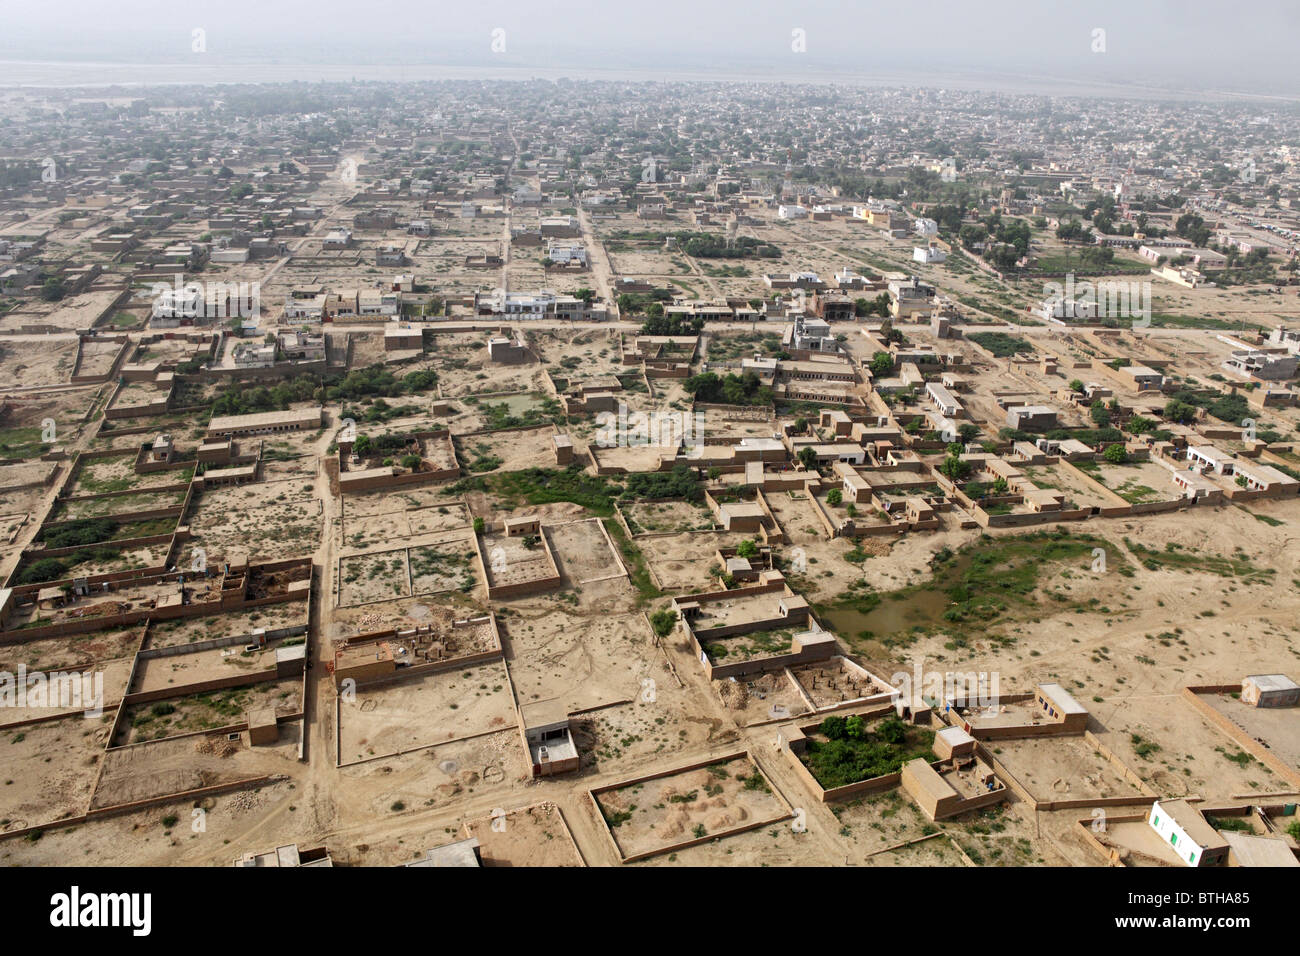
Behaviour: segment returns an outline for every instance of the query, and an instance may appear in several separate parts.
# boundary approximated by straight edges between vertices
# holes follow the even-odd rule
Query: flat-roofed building
[[[963,407],[945,386],[937,382],[926,382],[926,389],[927,393],[942,415],[950,418],[960,416],[963,412]]]
[[[477,838],[472,837],[426,850],[422,857],[404,865],[408,867],[463,867],[474,868],[482,866],[480,842]]]
[[[1243,679],[1240,698],[1242,702],[1255,707],[1290,707],[1300,704],[1300,685],[1284,674],[1270,674],[1268,675],[1251,675]]]
[[[319,406],[309,409],[266,412],[241,415],[213,417],[208,426],[207,435],[209,439],[246,435],[268,434],[319,428],[323,425],[323,408]]]
[[[1132,379],[1134,388],[1139,391],[1154,390],[1159,390],[1164,382],[1164,376],[1159,371],[1143,365],[1129,365],[1118,368],[1118,373]]]
[[[1057,425],[1057,413],[1055,409],[1049,406],[1039,405],[1017,405],[1007,409],[1006,420],[1009,427],[1024,430],[1041,431],[1053,428]]]
[[[1300,867],[1300,862],[1284,837],[1267,837],[1248,833],[1223,830],[1218,833],[1228,845],[1229,850],[1227,862],[1229,866],[1253,867]]]
[[[1148,817],[1149,824],[1185,865],[1196,867],[1226,863],[1229,849],[1227,841],[1207,823],[1198,810],[1183,800],[1157,800],[1153,804]]]
[[[578,769],[579,757],[570,729],[570,717],[567,707],[559,701],[553,700],[523,703],[519,709],[521,734],[531,767],[533,776],[546,776]]]
[[[419,328],[413,328],[408,325],[393,323],[384,330],[384,343],[385,351],[421,350],[423,346],[423,331]]]
[[[1082,733],[1086,730],[1089,717],[1088,712],[1058,683],[1051,682],[1037,685],[1035,704],[1048,719],[1062,724],[1065,730]]]
[[[1253,461],[1236,460],[1235,469],[1239,483],[1244,483],[1246,490],[1263,492],[1271,496],[1295,495],[1300,489],[1300,481],[1272,466]]]

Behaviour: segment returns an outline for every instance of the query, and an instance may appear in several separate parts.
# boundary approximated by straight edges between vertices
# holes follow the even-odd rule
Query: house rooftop
[[[1247,679],[1253,682],[1260,691],[1283,691],[1296,689],[1299,685],[1284,674],[1269,674],[1267,675],[1248,675]]]
[[[1087,712],[1059,683],[1052,683],[1038,684],[1039,691],[1056,705],[1056,709],[1063,714],[1086,714]]]

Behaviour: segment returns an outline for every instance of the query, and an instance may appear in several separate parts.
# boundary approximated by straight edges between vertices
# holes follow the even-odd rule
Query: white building
[[[589,266],[587,249],[579,243],[550,240],[547,246],[546,258],[559,265],[579,265],[584,268]]]
[[[1038,312],[1041,317],[1049,321],[1090,320],[1098,317],[1098,304],[1094,301],[1069,299],[1053,296],[1044,301]]]
[[[1227,842],[1207,823],[1198,810],[1182,800],[1154,801],[1147,821],[1163,842],[1167,843],[1178,858],[1188,866],[1195,867],[1225,863],[1228,853]]]

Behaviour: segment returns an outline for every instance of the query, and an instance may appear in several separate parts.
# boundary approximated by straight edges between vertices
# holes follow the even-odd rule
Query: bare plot
[[[553,467],[555,463],[554,446],[551,438],[555,433],[552,426],[538,428],[487,433],[456,439],[456,451],[462,467],[468,473],[482,473],[499,470],[516,471],[531,468]]]
[[[302,731],[301,720],[279,725],[279,740],[273,744],[250,747],[245,734],[234,740],[223,734],[199,734],[149,742],[107,751],[104,757],[104,771],[92,802],[94,808],[105,807],[285,773],[298,765],[297,754]]]
[[[534,782],[515,727],[510,729],[375,760],[344,765],[338,772],[349,784],[340,791],[360,794],[355,803],[367,819],[379,820],[408,809],[444,809],[458,815],[464,812],[465,800],[489,792],[495,805],[519,805],[535,798]],[[403,845],[381,844],[386,851],[380,858],[393,859],[392,853],[400,853],[402,862],[409,862],[416,851],[457,839],[457,829],[446,826],[427,832],[429,838],[412,845],[409,831],[402,832]],[[361,846],[340,846],[339,862],[367,861],[371,855]],[[378,842],[363,835],[368,847]]]
[[[558,806],[552,803],[545,803],[466,821],[465,826],[468,835],[479,840],[483,866],[540,867],[580,866],[584,864]]]
[[[1018,781],[1023,784],[1036,799],[1043,802],[1135,796],[1141,797],[1140,790],[1125,779],[1117,769],[1081,737],[1059,737],[1034,739],[995,741],[991,750]]]
[[[591,443],[588,448],[602,469],[614,469],[629,473],[657,471],[662,459],[675,450],[663,445],[637,445],[602,447],[597,443]]]
[[[194,467],[146,474],[137,474],[134,470],[136,454],[132,452],[126,455],[89,459],[83,459],[80,470],[69,491],[70,497],[128,490],[139,491],[154,487],[180,484],[190,481]]]
[[[495,587],[504,587],[546,580],[554,575],[551,559],[541,540],[532,541],[528,535],[484,535],[480,544],[487,559],[487,569],[491,585]]]
[[[317,477],[319,470],[319,458],[315,454],[292,452],[281,452],[263,456],[261,468],[263,480],[271,482],[287,480],[291,480],[299,484],[308,483]]]
[[[6,385],[23,387],[62,384],[70,380],[77,351],[77,341],[70,341],[31,343],[7,343],[0,354],[3,359],[6,375]]]
[[[1111,699],[1114,711],[1103,715],[1107,730],[1098,737],[1132,770],[1158,792],[1171,798],[1198,794],[1210,799],[1219,799],[1254,790],[1271,791],[1285,789],[1287,783],[1257,761],[1242,752],[1176,693]]]
[[[682,532],[712,530],[716,527],[711,510],[702,502],[674,501],[637,501],[620,506],[633,534]]]
[[[151,382],[130,382],[117,391],[112,401],[111,408],[135,415],[141,414],[140,409],[145,409],[166,401],[168,397],[167,390],[159,387]]]
[[[708,585],[712,569],[722,572],[716,557],[717,548],[737,543],[744,539],[744,535],[725,533],[683,533],[671,535],[637,538],[637,544],[664,590],[678,590],[697,588]]]
[[[633,772],[684,751],[688,752],[706,746],[718,746],[739,738],[735,728],[718,718],[706,715],[706,705],[696,697],[693,690],[678,687],[666,669],[651,663],[633,688],[634,696],[626,702],[586,712],[573,717],[571,728],[583,769],[590,767],[604,773],[616,771]]]
[[[20,663],[30,670],[40,669],[46,671],[84,668],[97,662],[132,658],[138,645],[141,631],[137,628],[100,631],[70,636],[51,637],[19,644],[0,644],[0,671],[15,673]]]
[[[450,502],[428,507],[400,508],[377,514],[357,514],[352,512],[350,498],[343,498],[343,506],[346,510],[344,521],[344,544],[350,548],[362,548],[371,544],[466,528],[470,525],[470,516],[467,507],[459,502]]]
[[[0,830],[14,830],[51,822],[84,813],[89,803],[109,726],[101,719],[86,720],[80,715],[0,732],[0,747],[6,763],[0,788]]]
[[[297,679],[284,679],[253,685],[184,696],[161,701],[131,705],[126,707],[115,743],[115,747],[200,731],[216,729],[243,723],[247,712],[274,708],[280,716],[288,716],[301,711],[301,681]]]
[[[1117,502],[1101,493],[1079,477],[1077,473],[1065,466],[1023,466],[1022,470],[1028,479],[1041,488],[1060,491],[1065,497],[1065,508],[1115,507]]]
[[[1132,461],[1122,465],[1103,462],[1077,462],[1082,471],[1131,504],[1171,501],[1178,499],[1182,494],[1173,482],[1171,473],[1160,465],[1145,461]]]
[[[22,703],[18,706],[0,707],[0,725],[19,724],[25,721],[62,715],[79,715],[93,721],[112,711],[124,695],[132,664],[130,657],[100,662],[88,667],[45,669],[35,673],[29,670],[24,674],[25,684],[16,684],[13,700]]]
[[[556,601],[550,600],[539,614],[519,606],[514,607],[505,628],[512,651],[511,674],[520,703],[539,700],[562,699],[572,712],[635,698],[642,690],[641,679],[656,676],[655,669],[660,668],[659,655],[651,640],[649,628],[641,615],[620,610],[612,601],[599,601],[588,611],[555,609]],[[665,674],[658,683],[671,680]]]
[[[413,594],[426,594],[439,593],[458,588],[471,589],[478,584],[478,576],[476,570],[476,548],[471,538],[448,539],[437,543],[414,546],[408,549],[408,556]]]
[[[0,515],[0,542],[12,542],[20,529],[31,519],[31,512],[25,511],[20,513]],[[6,494],[0,493],[0,503],[8,505]]]
[[[571,586],[623,574],[618,559],[607,539],[598,518],[545,527],[545,531],[553,550],[557,564]]]
[[[341,557],[339,563],[338,605],[351,606],[400,597],[410,596],[410,572],[406,548]]]
[[[148,633],[147,647],[166,647],[183,645],[205,640],[241,635],[249,635],[256,629],[272,630],[308,624],[308,601],[289,601],[261,606],[250,610],[231,611],[223,614],[151,622]]]
[[[185,558],[196,546],[204,548],[209,565],[232,551],[245,554],[251,559],[281,558],[310,553],[317,547],[321,528],[322,504],[311,495],[311,491],[295,481],[259,483],[207,490],[195,496],[188,520],[194,539],[185,544],[181,557]]]
[[[60,521],[179,507],[183,503],[186,493],[183,489],[164,492],[140,492],[105,498],[96,498],[61,502],[52,515],[52,520]]]
[[[488,362],[485,336],[476,341],[469,353],[461,352],[464,364],[457,367],[455,360],[440,372],[440,384],[442,393],[446,398],[464,399],[469,396],[478,395],[484,404],[498,403],[494,396],[481,394],[489,391],[495,393],[545,392],[544,372],[540,365],[534,364],[505,365]]]
[[[608,330],[585,330],[572,332],[563,330],[543,330],[529,333],[530,344],[547,365],[553,378],[562,378],[572,380],[627,372],[628,367],[622,364],[617,341],[610,338]]]
[[[966,865],[961,853],[948,836],[942,833],[928,839],[887,850],[869,857],[870,866],[889,867],[931,867],[952,868]]]
[[[792,544],[800,544],[805,545],[822,539],[824,534],[812,511],[813,506],[807,492],[778,492],[765,495],[769,507]]]
[[[833,814],[840,828],[839,832],[851,861],[860,864],[865,862],[870,855],[893,846],[923,837],[932,825],[915,804],[899,786],[829,805],[825,808]]]
[[[276,650],[283,642],[276,639],[255,650],[247,650],[245,646],[237,644],[215,648],[208,648],[190,653],[142,658],[137,662],[131,693],[145,693],[272,669],[276,663]]]
[[[789,817],[787,806],[772,790],[766,778],[748,756],[740,756],[704,767],[592,792],[623,860],[666,851],[681,843],[725,836],[737,829],[772,823]]]
[[[504,663],[494,663],[357,687],[354,700],[340,700],[338,705],[340,762],[344,764],[440,744],[481,733],[514,728],[516,717]]]
[[[1296,771],[1300,771],[1300,707],[1257,707],[1244,703],[1236,695],[1206,694],[1200,695],[1199,699],[1221,714],[1239,728],[1242,734],[1262,743],[1279,759]],[[1240,748],[1233,747],[1234,752]]]

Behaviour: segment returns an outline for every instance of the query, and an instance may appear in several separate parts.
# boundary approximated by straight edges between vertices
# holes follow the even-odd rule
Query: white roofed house
[[[1188,445],[1186,453],[1187,461],[1203,474],[1209,472],[1227,476],[1233,475],[1238,462],[1228,453],[1209,445],[1196,446]]]
[[[325,249],[343,249],[349,247],[352,241],[352,235],[351,231],[345,228],[339,228],[327,233],[322,242]]]
[[[1154,802],[1148,817],[1148,823],[1181,861],[1187,866],[1196,867],[1226,863],[1228,855],[1228,844],[1218,832],[1214,830],[1195,807],[1182,800],[1167,800]]]
[[[952,394],[950,390],[938,382],[926,382],[926,391],[931,400],[942,415],[949,418],[959,417],[963,412],[963,407]]]
[[[1235,464],[1237,483],[1250,491],[1261,492],[1270,497],[1295,496],[1300,490],[1300,481],[1272,466],[1248,460],[1237,460]]]

